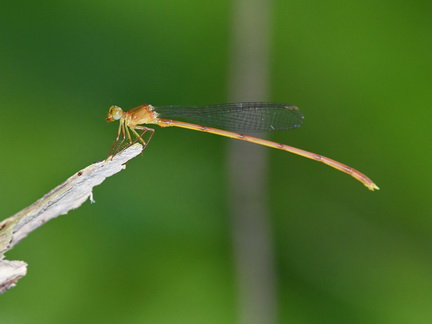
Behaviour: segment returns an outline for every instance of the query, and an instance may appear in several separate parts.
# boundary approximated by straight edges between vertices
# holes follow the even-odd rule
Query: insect
[[[120,124],[118,130],[116,139],[109,154],[114,156],[126,141],[130,144],[139,141],[146,147],[154,134],[154,130],[142,125],[154,124],[164,127],[174,126],[218,135],[241,140],[289,152],[323,163],[350,175],[362,183],[370,190],[379,190],[378,186],[364,174],[342,163],[321,155],[290,146],[243,134],[249,132],[265,132],[279,130],[285,130],[299,127],[303,124],[304,117],[297,107],[281,103],[244,102],[202,106],[163,106],[155,107],[151,105],[142,105],[127,111],[117,106],[111,106],[106,119],[110,122],[119,120]],[[149,132],[147,140],[142,136]]]

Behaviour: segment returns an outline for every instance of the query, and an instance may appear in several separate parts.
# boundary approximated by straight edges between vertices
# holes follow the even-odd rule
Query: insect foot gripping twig
[[[4,254],[34,230],[48,221],[56,217],[67,213],[71,210],[79,207],[88,199],[92,200],[92,189],[103,182],[107,178],[117,173],[125,168],[125,163],[141,153],[143,148],[141,144],[135,144],[120,152],[110,160],[101,161],[90,165],[78,172],[34,203],[16,214],[6,219],[0,223],[0,293],[4,292],[15,285],[18,280],[26,274],[26,263],[22,261],[10,261],[4,260]]]

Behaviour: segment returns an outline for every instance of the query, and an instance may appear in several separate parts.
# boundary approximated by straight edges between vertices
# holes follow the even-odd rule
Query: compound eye
[[[117,106],[112,106],[109,111],[109,112],[107,116],[107,120],[112,121],[121,119],[123,115],[123,109]]]

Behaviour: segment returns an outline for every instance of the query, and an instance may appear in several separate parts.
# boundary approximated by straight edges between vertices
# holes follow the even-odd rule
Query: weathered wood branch
[[[26,274],[26,270],[27,264],[22,261],[10,261],[4,260],[4,254],[34,230],[48,221],[58,216],[66,214],[71,210],[79,207],[89,198],[93,203],[92,193],[92,189],[103,182],[107,178],[117,173],[126,167],[125,163],[142,152],[143,147],[139,144],[135,144],[114,156],[114,158],[94,163],[79,171],[31,205],[14,215],[6,219],[0,223],[0,294],[4,292],[15,285],[18,280]]]

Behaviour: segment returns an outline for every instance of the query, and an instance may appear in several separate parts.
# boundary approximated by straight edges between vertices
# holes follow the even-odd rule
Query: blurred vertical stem
[[[275,324],[277,320],[275,276],[271,229],[267,205],[267,161],[265,148],[239,141],[232,141],[229,146],[229,156],[228,161],[230,185],[229,195],[232,221],[232,230],[239,311],[239,323],[249,324],[258,323]],[[268,93],[270,25],[271,0],[233,0],[231,36],[230,101],[265,101]]]

